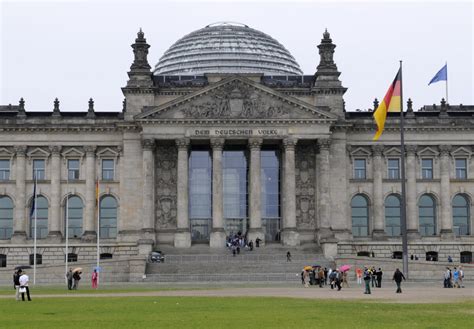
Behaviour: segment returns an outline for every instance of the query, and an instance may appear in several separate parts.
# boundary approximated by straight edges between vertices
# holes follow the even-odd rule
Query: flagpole
[[[445,66],[446,64],[446,103],[449,104],[448,95],[448,77],[447,64],[447,60]]]
[[[99,178],[97,178],[97,184],[96,188],[97,192],[96,193],[97,213],[97,253],[96,258],[97,256],[96,265],[97,273],[99,273],[100,257],[100,202],[99,197],[100,193],[99,188]],[[97,289],[99,285],[99,275],[97,275]]]
[[[403,99],[403,89],[402,66],[402,62],[400,59],[400,93],[401,111],[400,122],[401,160],[401,225],[402,241],[403,263],[403,272],[407,279],[408,277],[408,255],[407,232],[406,209],[406,190],[405,167],[405,156],[404,133],[404,122]]]
[[[36,282],[36,266],[37,260],[36,256],[37,252],[37,174],[35,169],[34,178],[34,182],[35,186],[34,189],[34,220],[34,255],[33,260],[34,264],[33,277],[33,283],[35,286]]]
[[[66,224],[65,233],[66,237],[65,242],[65,253],[66,257],[65,264],[65,275],[66,285],[68,282],[67,276],[68,270],[68,238],[69,234],[68,207],[69,193],[68,186],[69,176],[69,172],[68,174],[67,180],[66,197]]]

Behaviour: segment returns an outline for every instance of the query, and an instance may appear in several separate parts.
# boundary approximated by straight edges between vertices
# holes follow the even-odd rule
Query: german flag
[[[383,100],[380,104],[375,111],[373,115],[375,121],[377,125],[377,130],[375,135],[373,139],[375,141],[379,139],[383,132],[386,119],[387,115],[387,112],[401,112],[401,70],[400,68],[394,80],[390,86]]]

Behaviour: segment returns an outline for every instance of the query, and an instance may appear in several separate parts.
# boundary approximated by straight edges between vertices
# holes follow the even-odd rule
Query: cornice
[[[143,125],[155,124],[162,125],[167,125],[182,124],[186,125],[193,124],[205,125],[226,124],[272,124],[277,125],[300,124],[309,124],[322,123],[330,125],[337,120],[331,119],[312,119],[310,118],[304,119],[242,119],[236,118],[238,119],[140,119],[136,122]]]
[[[140,126],[135,124],[131,125],[123,124],[112,125],[106,126],[94,126],[90,125],[86,126],[66,126],[62,125],[58,126],[46,126],[42,125],[28,126],[23,125],[13,126],[2,126],[0,123],[0,133],[5,132],[29,132],[33,133],[40,132],[52,132],[56,133],[61,132],[70,132],[74,133],[83,132],[120,132],[126,130],[131,130],[140,131]]]

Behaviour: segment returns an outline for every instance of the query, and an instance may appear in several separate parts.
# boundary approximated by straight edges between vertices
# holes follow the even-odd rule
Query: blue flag
[[[436,82],[441,81],[447,81],[447,64],[445,64],[436,74],[431,80],[428,85],[429,85]]]

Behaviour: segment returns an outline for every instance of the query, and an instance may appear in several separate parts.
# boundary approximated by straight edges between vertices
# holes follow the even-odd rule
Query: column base
[[[334,238],[332,241],[330,240],[321,244],[321,245],[323,252],[325,258],[332,260],[337,256],[338,252],[338,245],[336,240]]]
[[[250,228],[248,232],[248,241],[253,241],[254,247],[256,243],[255,242],[258,237],[261,240],[259,244],[260,246],[264,246],[265,244],[265,236],[262,228]]]
[[[14,244],[22,244],[26,243],[27,237],[27,235],[25,231],[15,231],[12,236],[11,241]]]
[[[372,239],[377,241],[386,240],[387,238],[386,234],[384,230],[373,230],[372,235]]]
[[[281,240],[283,245],[290,246],[296,246],[300,245],[299,234],[296,229],[297,228],[286,228],[282,230],[281,235]]]
[[[154,241],[151,239],[140,239],[138,242],[138,247],[139,255],[146,256],[148,256],[152,250],[154,245]]]
[[[410,229],[412,230],[407,230],[407,239],[410,240],[416,240],[420,239],[420,234],[418,230]]]
[[[184,231],[179,231],[174,234],[174,246],[177,248],[190,248],[191,246],[191,235],[188,229]]]
[[[213,229],[213,230],[210,235],[210,244],[209,244],[211,248],[224,248],[226,245],[226,236],[225,231],[221,228],[219,229]]]
[[[82,241],[87,242],[92,242],[97,241],[97,235],[95,231],[85,231],[82,236],[81,239]]]
[[[140,243],[140,241],[145,240],[150,240],[154,243],[153,244],[155,243],[156,233],[154,229],[152,228],[145,228],[141,230],[140,238],[138,242]]]
[[[59,231],[50,231],[48,232],[47,241],[50,243],[60,243],[62,240],[62,233]]]
[[[444,240],[451,240],[455,238],[455,235],[453,231],[449,229],[442,229],[440,232],[441,239]]]

